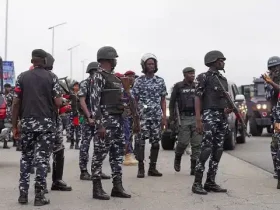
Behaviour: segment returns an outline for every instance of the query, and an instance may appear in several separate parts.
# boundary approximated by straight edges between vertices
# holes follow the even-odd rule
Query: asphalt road
[[[247,138],[247,140],[245,144],[237,144],[235,150],[231,151],[226,151],[227,153],[256,166],[267,171],[271,173],[274,171],[270,151],[271,135],[267,134],[264,134],[260,137],[253,137]]]

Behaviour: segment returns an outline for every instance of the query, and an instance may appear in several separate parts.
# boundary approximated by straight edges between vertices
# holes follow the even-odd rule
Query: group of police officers
[[[155,55],[148,53],[143,56],[141,60],[142,71],[143,75],[136,79],[133,86],[130,77],[118,77],[113,73],[117,63],[118,54],[113,47],[106,46],[99,49],[97,53],[97,62],[90,63],[87,69],[89,77],[80,83],[80,90],[77,95],[85,120],[85,124],[83,128],[83,138],[80,150],[80,167],[82,180],[92,180],[93,186],[92,197],[98,199],[109,200],[110,196],[102,188],[102,165],[108,153],[112,172],[113,186],[111,193],[111,197],[131,198],[130,194],[123,189],[122,166],[125,149],[124,117],[128,115],[133,116],[133,131],[137,142],[135,150],[138,163],[138,178],[145,178],[145,143],[148,138],[151,145],[148,172],[149,176],[161,177],[162,173],[158,171],[157,166],[162,129],[167,128],[166,107],[166,98],[167,92],[164,79],[154,74],[158,71],[158,62]],[[63,143],[61,115],[69,108],[62,99],[62,91],[57,77],[52,71],[54,59],[50,54],[40,49],[36,49],[32,53],[33,70],[24,72],[19,75],[16,82],[12,110],[12,127],[14,138],[21,139],[22,155],[20,162],[19,203],[24,204],[28,203],[28,195],[30,172],[33,164],[36,168],[35,189],[35,195],[34,206],[48,205],[50,201],[44,196],[47,192],[46,185],[47,168],[51,153],[53,154],[53,179],[52,190],[71,191],[71,187],[62,180],[64,160],[64,148]],[[192,148],[191,163],[191,175],[196,176],[191,190],[198,194],[207,194],[207,191],[220,192],[228,192],[218,185],[215,180],[220,159],[222,155],[225,136],[228,131],[227,116],[232,111],[226,97],[221,90],[220,85],[221,83],[227,91],[228,87],[226,78],[219,72],[224,70],[224,63],[226,59],[220,51],[210,51],[205,56],[204,61],[209,70],[204,73],[199,74],[195,80],[195,69],[188,67],[183,70],[184,80],[174,85],[170,101],[170,119],[171,125],[176,120],[175,111],[177,104],[181,121],[178,138],[178,143],[175,150],[174,169],[180,172],[182,155],[190,142]],[[93,138],[94,148],[90,175],[87,169],[89,144]],[[205,185],[201,185],[206,162],[210,156],[209,168]],[[133,89],[127,88],[128,83]]]

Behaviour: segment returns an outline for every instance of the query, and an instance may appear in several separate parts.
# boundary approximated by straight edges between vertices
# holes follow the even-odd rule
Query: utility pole
[[[81,45],[79,44],[77,45],[76,45],[68,49],[69,52],[70,50],[70,78],[73,79],[72,76],[73,72],[72,59],[72,51],[73,49],[78,47],[79,46]]]
[[[83,75],[82,73],[83,77],[82,77],[84,81],[85,69],[85,61],[89,60],[87,59],[85,59],[81,61],[82,63],[82,69]]]
[[[61,23],[50,27],[47,29],[52,29],[52,56],[54,56],[54,44],[55,30],[56,27],[67,24],[65,21],[64,23]]]
[[[8,18],[9,4],[9,0],[6,0],[6,11],[5,26],[5,48],[4,61],[7,61],[7,56],[8,50],[7,52],[8,48]],[[3,78],[3,75],[2,76]]]

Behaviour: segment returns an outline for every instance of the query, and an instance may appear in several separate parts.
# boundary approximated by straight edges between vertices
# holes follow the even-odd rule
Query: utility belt
[[[188,111],[183,111],[179,114],[182,116],[195,116],[195,111],[194,110],[190,110]]]
[[[111,115],[122,115],[125,109],[125,106],[120,104],[116,104],[118,105],[103,105],[103,109],[104,109]]]

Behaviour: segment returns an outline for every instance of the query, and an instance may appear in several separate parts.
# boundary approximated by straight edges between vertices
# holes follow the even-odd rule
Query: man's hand
[[[270,84],[273,82],[269,75],[265,73],[265,74],[260,75],[262,76],[262,77],[265,81],[266,82]]]
[[[20,139],[19,138],[19,129],[17,128],[12,128],[13,138],[16,140]]]
[[[94,126],[94,122],[95,123],[93,119],[90,117],[88,117],[87,120],[90,125],[90,126]]]
[[[102,127],[97,130],[99,131],[97,131],[100,138],[103,139],[104,139],[106,134],[106,130],[102,125]]]
[[[201,119],[197,119],[199,120],[196,120],[196,131],[198,134],[202,134],[203,132],[203,125]]]

